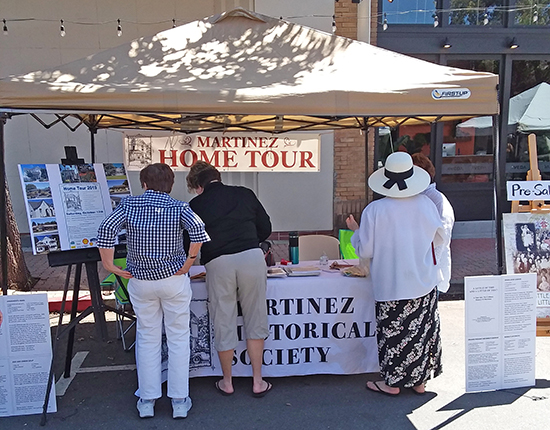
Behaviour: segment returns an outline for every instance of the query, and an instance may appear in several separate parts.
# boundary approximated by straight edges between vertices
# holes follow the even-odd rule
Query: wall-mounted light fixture
[[[445,38],[445,39],[442,45],[442,48],[446,49],[450,49],[452,46],[452,45],[449,40],[449,38]]]
[[[510,42],[509,44],[509,48],[512,49],[516,49],[520,46],[519,45],[515,37],[513,37]]]

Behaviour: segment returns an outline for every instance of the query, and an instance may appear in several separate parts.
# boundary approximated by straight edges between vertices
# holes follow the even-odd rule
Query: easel
[[[59,318],[53,343],[53,351],[40,425],[45,426],[47,418],[47,409],[54,377],[53,366],[59,340],[67,333],[68,337],[65,365],[64,378],[70,377],[74,341],[76,325],[83,319],[93,313],[98,336],[103,342],[107,341],[107,328],[105,316],[105,310],[109,310],[129,318],[134,318],[125,312],[104,304],[103,302],[97,264],[101,260],[98,248],[89,248],[65,251],[49,252],[48,261],[50,267],[68,266],[65,280]],[[91,305],[77,315],[82,269],[83,264],[85,265],[91,301]],[[61,329],[62,325],[71,273],[72,265],[75,265],[75,271],[73,287],[71,313],[69,324]],[[84,159],[78,159],[75,147],[65,147],[66,159],[62,159],[62,164],[69,165],[84,164]],[[126,258],[126,245],[116,245],[115,250],[115,258]]]
[[[528,145],[530,169],[527,173],[526,177],[526,181],[538,181],[542,180],[539,168],[538,167],[538,157],[536,139],[535,133],[528,136]],[[523,213],[530,212],[535,214],[550,213],[550,205],[545,204],[543,200],[533,200],[526,204],[522,204],[518,201],[512,201],[511,208],[511,213]],[[550,318],[538,318],[537,321],[536,336],[550,336]]]

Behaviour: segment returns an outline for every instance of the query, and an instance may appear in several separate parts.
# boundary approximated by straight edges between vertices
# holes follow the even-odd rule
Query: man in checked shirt
[[[140,171],[140,182],[145,192],[139,196],[132,196],[123,200],[101,224],[98,231],[98,245],[104,269],[129,280],[128,289],[137,321],[136,359],[138,363],[138,381],[140,397],[136,406],[141,418],[154,417],[154,401],[161,396],[161,337],[163,316],[169,351],[168,368],[168,395],[172,400],[173,418],[185,418],[192,404],[189,395],[189,361],[190,349],[189,308],[192,295],[188,273],[203,243],[210,240],[205,230],[203,221],[190,209],[189,204],[169,197],[174,181],[174,173],[168,165],[156,162]],[[126,228],[127,242],[127,269],[123,270],[113,264],[115,242],[117,235],[122,228]],[[188,257],[184,250],[183,229],[188,231],[191,242]]]

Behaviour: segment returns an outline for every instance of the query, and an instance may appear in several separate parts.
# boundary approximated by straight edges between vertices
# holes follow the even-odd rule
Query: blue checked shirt
[[[202,243],[210,240],[200,217],[193,212],[187,203],[172,198],[168,194],[147,189],[143,195],[127,197],[115,209],[99,226],[97,246],[101,248],[113,248],[118,234],[122,228],[126,228],[127,242],[127,269],[135,278],[143,280],[158,280],[172,276],[182,267],[186,259],[183,242],[183,232],[185,228],[188,232],[191,242]]]

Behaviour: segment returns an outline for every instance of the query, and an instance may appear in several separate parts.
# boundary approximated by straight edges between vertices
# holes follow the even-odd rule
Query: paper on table
[[[288,266],[283,269],[287,272],[288,276],[316,276],[320,275],[321,271],[318,267],[312,266],[298,266],[288,267]]]

